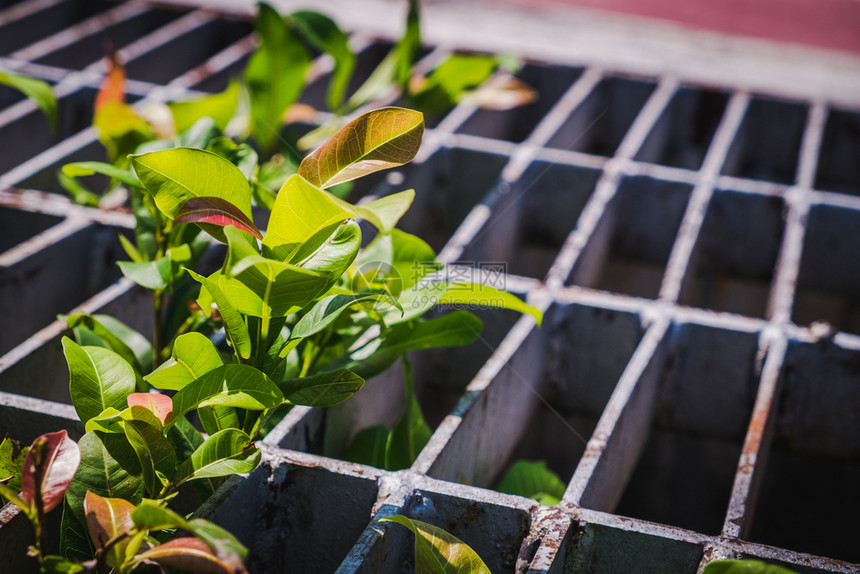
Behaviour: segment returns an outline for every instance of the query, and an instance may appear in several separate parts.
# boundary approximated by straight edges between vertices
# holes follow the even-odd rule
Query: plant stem
[[[153,363],[152,368],[155,369],[160,365],[160,358],[163,352],[163,339],[164,335],[163,331],[164,327],[162,319],[164,302],[164,290],[160,289],[154,289],[153,314],[154,325],[153,330]]]

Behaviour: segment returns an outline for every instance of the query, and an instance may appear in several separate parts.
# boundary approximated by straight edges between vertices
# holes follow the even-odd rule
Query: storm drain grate
[[[860,510],[860,94],[804,97],[666,73],[631,73],[630,67],[535,59],[525,50],[521,77],[540,92],[539,102],[503,113],[461,106],[430,123],[419,160],[402,170],[402,188],[415,187],[419,196],[402,226],[426,239],[448,263],[506,264],[505,286],[547,310],[543,328],[508,312],[486,312],[484,338],[466,348],[415,354],[417,392],[436,433],[410,470],[391,473],[320,456],[325,412],[298,407],[266,439],[264,464],[211,504],[211,517],[238,534],[251,549],[250,567],[257,572],[279,571],[400,572],[412,559],[407,533],[377,525],[372,518],[402,513],[437,524],[473,546],[494,572],[693,573],[713,557],[755,557],[807,572],[860,572],[856,522]],[[53,135],[33,104],[0,86],[0,430],[25,441],[61,427],[82,435],[68,396],[67,374],[59,343],[66,327],[54,317],[76,308],[113,314],[146,333],[148,296],[120,276],[114,263],[122,254],[116,235],[132,229],[130,216],[73,206],[61,195],[54,172],[67,161],[104,159],[91,123],[93,99],[103,74],[102,39],[109,36],[128,65],[131,98],[159,100],[224,89],[254,48],[250,22],[207,11],[83,0],[32,0],[0,4],[0,67],[52,81],[60,101],[61,125]],[[556,508],[490,490],[513,459],[543,459],[570,484]],[[391,370],[338,409],[353,428],[397,421],[403,400],[399,377]],[[359,29],[353,38],[365,74],[385,55],[391,41]],[[18,556],[29,535],[25,521],[7,510],[0,540],[4,557]],[[362,191],[378,196],[393,188],[390,178]],[[439,45],[428,52],[430,62],[461,45]],[[308,103],[321,104],[322,88],[306,93]]]

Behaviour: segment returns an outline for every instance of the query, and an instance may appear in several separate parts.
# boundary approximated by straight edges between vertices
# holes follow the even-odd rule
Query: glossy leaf
[[[204,290],[216,304],[228,337],[236,353],[243,359],[249,358],[251,353],[251,341],[247,326],[242,316],[221,288],[219,271],[209,277],[204,277],[190,270],[187,270],[191,277],[202,285],[201,294],[202,299]],[[209,315],[209,306],[201,301],[201,306],[206,314]]]
[[[195,332],[191,332],[178,336],[173,345],[172,358],[144,378],[149,384],[159,389],[170,390],[179,390],[208,372],[213,370],[223,365],[223,361],[218,351],[210,340],[202,334]]]
[[[400,307],[399,303],[392,297],[386,293],[371,293],[373,294],[345,295],[333,295],[325,297],[319,301],[297,322],[292,331],[291,338],[307,337],[325,329],[335,321],[344,311],[353,306],[370,304],[374,307],[378,305],[383,308]]]
[[[707,564],[703,570],[703,574],[796,574],[792,570],[779,566],[755,560],[717,560]]]
[[[64,502],[62,510],[62,515],[60,525],[60,554],[71,559],[81,562],[91,559],[95,551],[89,534],[86,526],[75,517],[67,498]]]
[[[263,237],[251,219],[241,212],[238,208],[221,198],[212,197],[189,198],[175,214],[174,223],[195,223],[199,225],[208,233],[221,242],[226,242],[222,228],[226,226],[233,226],[260,239]]]
[[[86,515],[87,525],[91,538],[97,548],[104,548],[108,542],[123,534],[130,532],[134,527],[131,514],[134,509],[134,505],[124,499],[103,497],[93,492],[87,492],[84,502],[84,511]],[[125,555],[125,549],[128,544],[128,540],[124,540],[112,545],[107,554],[107,564],[113,567],[117,567],[123,562]]]
[[[230,364],[218,368],[205,374],[178,392],[173,398],[175,418],[183,416],[190,411],[201,406],[215,405],[236,407],[257,410],[262,410],[280,405],[284,399],[282,392],[265,374],[251,366],[242,364]]]
[[[122,411],[112,407],[108,407],[103,412],[87,421],[85,425],[86,432],[97,431],[105,433],[123,433],[124,431],[122,424],[124,420]]]
[[[111,316],[102,314],[92,315],[85,313],[72,313],[66,320],[68,326],[73,329],[82,327],[87,329],[95,335],[110,349],[117,353],[127,362],[141,372],[150,367],[152,359],[152,347],[148,340],[142,335],[127,325]]]
[[[167,421],[170,417],[173,409],[172,400],[169,396],[155,393],[133,393],[127,397],[127,402],[129,407],[134,407],[136,406],[144,408],[150,411],[158,418],[162,425],[165,425]]]
[[[342,128],[323,145],[305,158],[300,165],[298,173],[313,185],[325,188],[385,169],[405,164],[414,158],[419,148],[424,129],[423,114],[403,108],[386,107],[363,114]]]
[[[233,205],[250,220],[251,216],[251,193],[248,181],[239,169],[229,161],[214,153],[200,149],[182,147],[138,155],[129,156],[129,160],[145,189],[152,194],[158,207],[168,218],[173,219],[186,201],[196,197],[217,197]]]
[[[329,109],[333,111],[338,109],[341,105],[356,64],[357,58],[349,46],[349,38],[337,25],[334,21],[319,12],[311,11],[296,11],[289,16],[297,24],[300,31],[315,48],[323,52],[330,54],[334,61],[334,68],[332,72],[327,97],[327,104]]]
[[[111,164],[95,161],[84,161],[65,164],[62,168],[62,172],[66,175],[73,178],[90,176],[96,174],[101,174],[121,182],[127,186],[140,189],[142,185],[138,179],[131,171],[119,168]]]
[[[303,378],[284,381],[278,385],[289,402],[293,404],[320,407],[335,405],[345,400],[363,387],[364,379],[346,369],[338,369]]]
[[[118,434],[99,435],[95,432],[87,432],[78,443],[81,453],[81,462],[78,471],[67,492],[67,499],[73,512],[81,523],[86,523],[83,507],[86,491],[92,491],[102,496],[125,499],[133,503],[139,502],[144,492],[144,487],[139,462],[135,453],[124,435]]]
[[[548,469],[544,461],[528,461],[520,460],[511,466],[501,480],[496,488],[499,492],[532,498],[545,505],[554,505],[559,503],[566,489],[565,483],[552,471]]]
[[[0,84],[8,85],[21,92],[33,101],[40,108],[47,118],[53,130],[55,130],[57,125],[58,107],[56,98],[50,85],[46,82],[28,76],[0,70]]]
[[[169,479],[173,476],[177,463],[172,446],[162,433],[161,424],[152,414],[153,420],[140,420],[140,413],[137,412],[134,419],[126,421],[124,425],[126,437],[136,454],[140,464],[143,479],[148,492],[153,496],[157,495],[163,487],[162,477]],[[140,407],[132,407],[144,412],[150,412]]]
[[[364,250],[356,261],[357,272],[354,282],[358,284],[365,282],[384,281],[387,290],[394,296],[398,296],[402,291],[411,287],[428,274],[439,270],[444,266],[437,261],[435,251],[419,237],[394,228],[389,234],[379,234]]]
[[[343,456],[345,460],[378,468],[385,468],[386,449],[391,432],[387,427],[379,425],[363,428],[355,435]]]
[[[181,484],[189,480],[227,476],[234,474],[242,474],[252,472],[260,462],[261,452],[253,446],[252,439],[244,432],[238,429],[230,428],[216,433],[209,437],[177,470],[176,483]]]
[[[280,259],[285,259],[302,244],[326,228],[350,218],[359,218],[367,220],[384,233],[390,232],[414,200],[414,191],[409,190],[381,198],[362,206],[354,206],[311,184],[297,174],[289,177],[280,191],[275,201],[263,245],[272,250]]]
[[[167,104],[172,114],[176,133],[184,133],[203,117],[208,117],[212,119],[215,125],[220,131],[224,131],[235,114],[239,99],[240,86],[238,81],[234,81],[222,92],[185,101],[171,102]]]
[[[435,526],[400,515],[396,515],[389,518],[384,518],[379,520],[395,522],[408,528],[415,534],[415,571],[422,574],[490,574],[490,570],[477,554],[470,547],[454,536]]]
[[[33,506],[40,499],[44,512],[48,512],[62,502],[64,495],[76,473],[81,460],[81,452],[77,444],[69,437],[67,431],[62,431],[41,435],[32,444],[25,459],[21,473],[21,499]]]
[[[305,75],[310,63],[310,57],[305,46],[276,10],[266,3],[260,3],[255,26],[260,45],[252,55],[245,69],[245,83],[249,92],[252,132],[262,147],[267,150],[272,148],[277,138],[284,112],[299,98],[304,85]]]
[[[245,572],[244,568],[238,569],[220,558],[205,544],[196,538],[190,537],[184,537],[175,539],[138,554],[137,561],[147,560],[156,562],[164,566],[201,573],[222,574],[234,574]]]
[[[169,257],[163,257],[154,261],[137,262],[120,261],[116,263],[125,277],[139,285],[148,289],[154,290],[167,288],[170,283],[171,271],[171,262]]]
[[[63,348],[70,371],[70,394],[78,416],[83,423],[100,414],[109,406],[120,410],[126,408],[126,397],[135,391],[135,374],[133,369],[121,356],[110,350],[98,347],[81,347],[65,336],[62,340]]]

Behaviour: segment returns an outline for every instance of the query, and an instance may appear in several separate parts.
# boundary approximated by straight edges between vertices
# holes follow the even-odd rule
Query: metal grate
[[[506,287],[547,310],[543,328],[508,312],[483,313],[484,338],[467,348],[416,353],[417,393],[435,433],[411,469],[394,473],[321,457],[325,411],[297,407],[265,440],[265,463],[247,478],[235,477],[205,511],[249,544],[253,571],[401,572],[412,559],[406,532],[380,526],[373,518],[402,513],[437,524],[472,545],[495,572],[694,573],[713,557],[757,557],[804,572],[860,572],[856,519],[860,512],[860,94],[850,61],[821,68],[815,58],[798,58],[787,73],[743,60],[730,74],[723,60],[706,61],[693,43],[683,63],[617,50],[600,54],[552,32],[566,24],[544,16],[542,29],[526,18],[517,22],[525,64],[520,76],[540,92],[540,101],[520,109],[493,113],[464,105],[433,119],[418,161],[393,175],[357,192],[374,196],[413,186],[419,195],[402,226],[426,239],[447,263],[507,261]],[[65,162],[103,157],[91,123],[92,102],[102,74],[101,38],[110,37],[127,63],[131,98],[157,101],[223,89],[255,48],[246,5],[220,4],[221,13],[153,4],[58,0],[30,0],[0,4],[0,66],[54,82],[61,106],[60,128],[52,135],[33,104],[0,86],[0,434],[12,431],[22,441],[61,427],[82,435],[70,402],[59,340],[66,327],[53,317],[75,308],[108,313],[147,331],[147,294],[120,277],[114,263],[121,256],[116,236],[134,226],[129,215],[74,206],[61,196],[54,173]],[[513,459],[543,459],[570,484],[562,503],[554,508],[489,490]],[[404,400],[398,375],[390,370],[337,410],[353,429],[396,422]],[[454,49],[495,49],[510,16],[503,10],[466,36],[471,4],[464,4],[445,32],[431,32],[426,67]],[[338,2],[354,28],[360,74],[367,74],[389,49],[393,30],[380,28],[378,13]],[[5,557],[21,556],[29,535],[25,521],[7,508],[0,512],[0,547]],[[322,105],[327,63],[318,61],[305,102]]]

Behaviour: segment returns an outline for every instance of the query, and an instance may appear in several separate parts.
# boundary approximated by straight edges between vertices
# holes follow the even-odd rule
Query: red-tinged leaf
[[[69,438],[67,432],[63,431],[42,435],[34,441],[27,455],[22,470],[22,489],[21,498],[32,505],[40,496],[44,512],[50,511],[60,503],[80,464],[81,454],[77,444]]]
[[[163,565],[200,573],[225,574],[243,574],[247,571],[241,563],[231,565],[217,557],[209,547],[197,538],[191,537],[183,537],[168,542],[139,554],[137,558],[142,561],[147,560],[153,561]]]
[[[213,197],[195,197],[186,201],[175,215],[174,223],[197,223],[206,231],[218,240],[227,243],[222,228],[231,225],[262,240],[262,235],[251,219],[238,208],[223,198]]]
[[[107,73],[100,87],[95,104],[95,111],[99,110],[107,104],[112,102],[117,103],[124,103],[125,91],[126,75],[124,66],[118,54],[112,44],[107,44],[105,47],[106,51]]]
[[[139,406],[147,409],[153,413],[161,421],[162,425],[165,425],[173,410],[173,405],[172,400],[168,395],[149,393],[132,393],[127,398],[127,403],[129,407]]]
[[[89,490],[85,495],[84,508],[88,529],[93,542],[97,548],[104,548],[109,541],[130,531],[135,527],[130,515],[136,506],[124,499],[103,497]],[[108,565],[115,567],[120,565],[124,559],[125,549],[130,539],[115,543],[111,548],[107,558]]]
[[[363,114],[339,130],[324,144],[305,158],[298,169],[298,174],[313,185],[324,189],[378,171],[405,164],[414,158],[419,148],[424,130],[423,114],[413,110],[394,107],[385,107]]]

